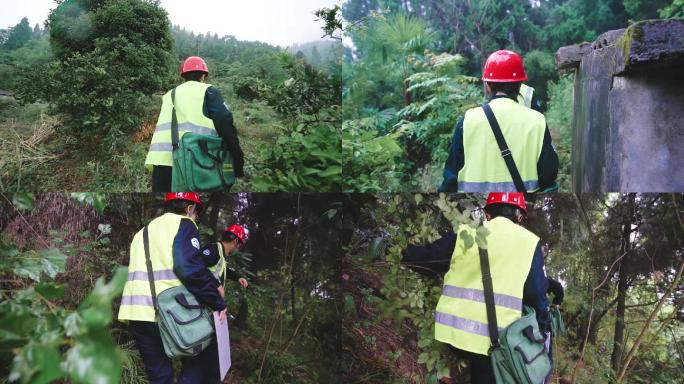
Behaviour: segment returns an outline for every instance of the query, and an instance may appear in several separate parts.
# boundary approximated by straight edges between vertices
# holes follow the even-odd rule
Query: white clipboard
[[[226,318],[222,325],[219,320],[219,312],[214,312],[213,314],[215,325],[218,353],[220,373],[219,379],[222,383],[226,377],[231,365],[230,345],[228,325],[228,319]]]

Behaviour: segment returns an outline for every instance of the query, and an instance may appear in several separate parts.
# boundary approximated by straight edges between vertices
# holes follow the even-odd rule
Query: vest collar
[[[185,219],[190,220],[197,228],[197,223],[191,218],[185,215],[182,215],[171,212],[167,212],[162,215],[162,216],[171,215],[180,217],[181,219]]]
[[[507,98],[516,102],[517,104],[517,98],[507,95],[494,95],[487,99],[487,102],[490,102],[495,99]]]

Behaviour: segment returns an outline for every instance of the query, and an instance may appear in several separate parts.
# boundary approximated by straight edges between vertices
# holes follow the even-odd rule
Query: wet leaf
[[[67,284],[42,283],[41,283],[36,286],[35,290],[45,298],[48,300],[53,300],[58,299],[64,296],[65,291],[67,287]]]
[[[13,195],[12,202],[15,207],[19,210],[33,210],[35,207],[35,194],[31,193],[17,193]]]
[[[81,337],[77,338],[72,348],[67,352],[66,359],[63,366],[74,383],[93,384],[115,384],[119,383],[121,372],[121,363],[119,354],[114,353],[116,346],[109,333],[105,328],[90,333],[85,337]]]
[[[63,373],[60,367],[60,355],[56,344],[40,344],[32,341],[22,348],[21,353],[15,356],[12,365],[10,376],[10,380],[21,380],[22,383],[28,383],[37,384],[50,383],[55,380],[62,377]]]
[[[474,240],[471,234],[466,230],[463,230],[459,232],[459,236],[463,241],[464,248],[467,250],[471,248],[474,244]]]
[[[104,277],[101,277],[96,281],[95,286],[89,295],[79,307],[79,313],[84,323],[88,327],[105,327],[112,321],[112,303],[113,299],[121,294],[127,279],[127,268],[123,267],[119,267],[112,278],[109,283],[105,283]]]

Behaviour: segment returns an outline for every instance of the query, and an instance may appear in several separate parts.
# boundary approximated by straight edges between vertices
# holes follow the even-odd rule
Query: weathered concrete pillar
[[[575,70],[573,117],[572,182],[574,192],[684,192],[684,19],[673,20],[650,20],[638,22],[625,29],[606,32],[594,42],[562,47],[556,53],[558,70]]]

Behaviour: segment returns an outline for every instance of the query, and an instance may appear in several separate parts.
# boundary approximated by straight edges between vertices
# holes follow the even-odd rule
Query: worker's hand
[[[238,279],[238,281],[241,286],[246,288],[249,285],[246,279],[241,277],[241,278]]]
[[[223,324],[226,319],[227,315],[227,308],[226,308],[220,312],[219,315],[219,323],[222,324]]]
[[[219,286],[218,289],[218,291],[221,297],[224,298],[225,290],[223,286]]]

